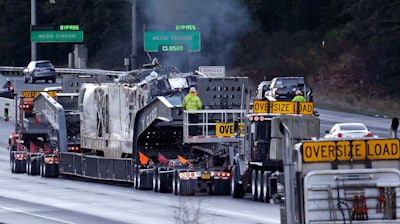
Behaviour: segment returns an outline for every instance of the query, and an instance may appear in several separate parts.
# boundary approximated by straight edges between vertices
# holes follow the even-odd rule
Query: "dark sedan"
[[[5,83],[0,90],[0,97],[8,98],[12,99],[13,97],[14,91],[14,87],[9,79],[7,78],[6,80],[5,78]],[[3,81],[0,82],[0,84],[4,82],[4,80],[3,79],[0,79],[0,80],[3,80]],[[4,77],[0,77],[2,78]]]

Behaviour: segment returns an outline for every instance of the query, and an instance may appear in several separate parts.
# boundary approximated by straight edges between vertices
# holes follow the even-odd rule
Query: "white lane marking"
[[[40,215],[35,214],[30,212],[26,212],[24,211],[11,208],[0,206],[0,208],[7,210],[8,210],[29,215],[41,218],[50,220],[59,222],[69,224],[75,224],[75,223],[62,220],[46,216]]]

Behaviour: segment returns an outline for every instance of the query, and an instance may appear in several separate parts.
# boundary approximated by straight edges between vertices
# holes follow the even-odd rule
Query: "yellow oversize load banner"
[[[22,91],[22,96],[26,98],[33,98],[40,94],[41,92],[45,92],[50,96],[54,98],[55,97],[57,93],[62,93],[62,91],[57,91],[51,90],[53,91]]]
[[[304,162],[331,162],[336,160],[339,161],[362,160],[368,159],[369,160],[391,160],[400,159],[400,143],[399,139],[377,139],[363,140],[358,139],[356,140],[349,140],[327,141],[305,142],[302,145],[302,154]]]
[[[234,123],[217,123],[216,126],[216,135],[220,137],[230,137],[235,135],[234,128]]]
[[[312,115],[314,110],[314,106],[313,102],[303,102],[281,101],[276,101],[258,100],[254,100],[253,105],[253,112],[256,113],[263,113],[284,114],[295,114]]]

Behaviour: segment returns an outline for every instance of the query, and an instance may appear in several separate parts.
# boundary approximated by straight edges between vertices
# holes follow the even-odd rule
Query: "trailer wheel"
[[[172,192],[171,188],[172,183],[171,179],[171,173],[169,172],[165,173],[159,173],[158,177],[157,178],[159,188],[159,192],[164,193],[168,193]]]
[[[41,165],[41,167],[40,171],[41,177],[46,177],[46,165],[44,161],[43,161]]]
[[[207,187],[207,194],[209,195],[213,195],[214,191],[213,193],[214,187],[214,185],[212,184],[208,184]]]
[[[178,172],[174,171],[173,175],[172,186],[172,193],[176,195],[178,194],[177,185]]]
[[[136,178],[137,176],[136,184],[137,182],[136,188],[140,190],[141,190],[141,177],[139,171],[137,171],[137,175]]]
[[[266,203],[268,203],[270,198],[269,197],[268,180],[268,172],[264,172],[262,177],[263,193],[263,198]]]
[[[207,191],[209,195],[229,195],[230,193],[230,181],[226,180],[214,180],[214,182],[213,183],[208,185]]]
[[[182,194],[181,189],[181,181],[179,177],[179,175],[177,175],[177,182],[176,189],[177,195],[181,195]]]
[[[11,171],[13,173],[15,173],[15,161],[13,160],[10,161]]]
[[[139,174],[138,170],[138,166],[136,165],[134,165],[133,172],[133,181],[134,187],[135,189],[139,189],[138,186],[138,174]]]
[[[159,170],[158,168],[154,168],[153,183],[153,190],[154,192],[158,192],[159,190]]]
[[[10,169],[12,173],[15,173],[14,162],[14,154],[11,150],[10,155]]]
[[[260,202],[264,202],[263,187],[263,171],[259,170],[257,173],[257,197]]]
[[[257,197],[257,173],[255,169],[252,171],[251,178],[251,190],[252,198],[255,202],[258,198]]]
[[[181,195],[185,196],[190,195],[195,195],[197,187],[197,181],[195,180],[181,180],[179,177],[177,183],[178,194]]]
[[[242,184],[239,184],[238,179],[238,175],[236,169],[237,169],[236,166],[233,166],[231,172],[231,196],[234,198],[242,198],[245,196],[245,192]]]
[[[30,175],[31,175],[31,172],[32,168],[30,154],[28,154],[27,159],[27,174]]]

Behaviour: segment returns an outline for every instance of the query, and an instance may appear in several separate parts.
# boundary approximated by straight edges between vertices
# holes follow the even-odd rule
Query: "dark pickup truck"
[[[276,77],[271,80],[271,83],[264,95],[265,97],[270,96],[274,98],[278,101],[290,101],[294,98],[296,90],[301,90],[304,95],[305,99],[309,102],[313,102],[313,95],[311,87],[307,85],[304,77]]]

